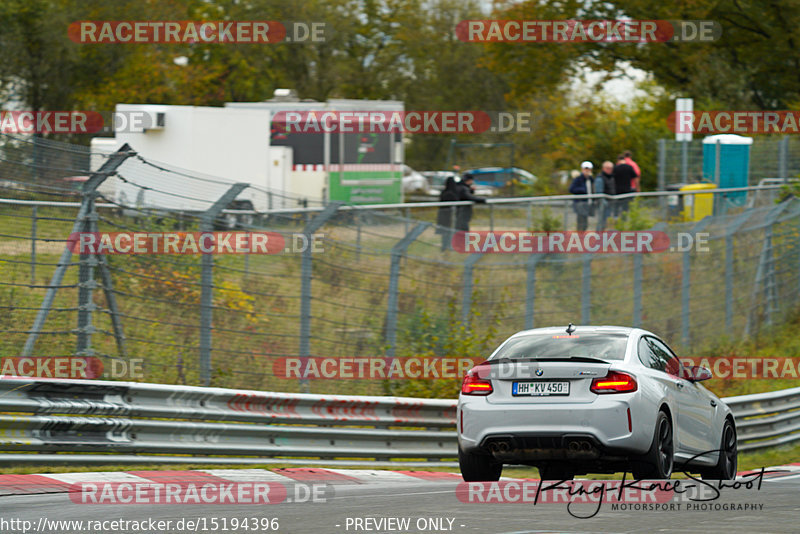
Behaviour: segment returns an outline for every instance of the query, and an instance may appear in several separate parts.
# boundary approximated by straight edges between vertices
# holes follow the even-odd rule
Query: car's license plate
[[[512,395],[517,396],[541,396],[564,395],[569,395],[569,382],[537,381],[539,382],[513,382],[512,389]]]

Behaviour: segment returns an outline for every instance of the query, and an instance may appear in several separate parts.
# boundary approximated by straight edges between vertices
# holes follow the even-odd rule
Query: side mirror
[[[710,370],[704,367],[698,366],[692,366],[687,368],[683,368],[681,373],[681,377],[692,382],[698,382],[707,380],[713,378],[712,374]]]

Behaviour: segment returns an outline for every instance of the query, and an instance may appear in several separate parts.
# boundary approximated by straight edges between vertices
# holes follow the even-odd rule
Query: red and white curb
[[[45,474],[0,475],[0,496],[49,493],[65,493],[76,490],[81,483],[129,483],[133,484],[162,483],[221,482],[230,483],[253,482],[276,482],[285,484],[304,483],[321,483],[334,485],[393,484],[416,483],[423,481],[461,481],[460,475],[456,473],[441,472],[306,468],[285,468],[272,470],[260,469],[220,469],[185,471],[138,471],[116,472],[90,472]]]
[[[461,474],[448,472],[370,470],[364,469],[305,468],[285,468],[272,470],[260,469],[218,469],[187,471],[82,472],[76,473],[0,475],[0,496],[52,493],[67,493],[78,489],[81,483],[129,483],[133,484],[162,483],[177,483],[181,484],[211,482],[239,483],[246,482],[276,482],[285,484],[304,483],[321,483],[335,485],[400,484],[417,484],[421,482],[462,482]],[[800,477],[800,463],[765,468],[764,480],[786,480]],[[738,472],[739,477],[758,473],[760,470]],[[503,480],[518,480],[509,478]]]

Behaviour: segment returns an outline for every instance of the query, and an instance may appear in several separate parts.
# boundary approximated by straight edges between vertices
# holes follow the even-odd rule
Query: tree
[[[646,0],[626,0],[606,2],[593,2],[590,10],[593,16],[600,18],[618,18],[624,15],[634,19],[712,20],[721,24],[722,34],[720,40],[703,43],[657,43],[637,45],[629,44],[622,45],[606,44],[597,46],[596,66],[606,68],[617,62],[624,61],[653,74],[655,81],[667,89],[683,96],[694,97],[702,106],[741,109],[785,109],[800,101],[800,44],[794,32],[800,22],[800,5],[796,2],[774,2],[759,0],[744,3],[732,0],[707,3],[682,1],[677,9],[674,5]]]

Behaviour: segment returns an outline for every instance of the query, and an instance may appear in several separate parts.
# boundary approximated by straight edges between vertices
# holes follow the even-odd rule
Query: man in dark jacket
[[[615,182],[613,174],[614,164],[610,161],[604,161],[601,167],[601,171],[594,180],[595,188],[595,193],[600,194],[615,195]],[[604,231],[607,220],[611,213],[611,199],[597,199],[597,206],[596,210],[597,216],[597,231]]]
[[[593,194],[593,179],[592,174],[593,164],[588,161],[584,161],[581,165],[581,174],[576,177],[570,185],[569,192],[574,195],[582,195]],[[587,230],[588,224],[588,217],[592,215],[593,203],[589,200],[575,200],[573,203],[573,208],[577,216],[577,230],[582,232]]]
[[[441,234],[441,251],[449,250],[451,244],[453,232],[455,210],[453,206],[440,206],[437,215],[437,226],[436,233]],[[454,176],[450,176],[446,179],[444,189],[440,194],[439,201],[443,202],[458,201],[457,183]]]
[[[461,181],[456,184],[457,200],[462,201],[470,201],[478,203],[485,203],[486,199],[474,196],[473,191],[474,177],[469,173],[465,173]],[[472,205],[456,206],[456,230],[461,231],[469,231],[469,225],[472,215]]]
[[[631,192],[631,185],[637,176],[633,167],[625,161],[625,156],[621,153],[618,157],[617,164],[614,168],[613,173],[615,181],[615,195],[627,194]],[[619,199],[615,201],[614,216],[618,215],[627,210],[628,204],[630,199]]]

